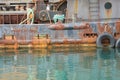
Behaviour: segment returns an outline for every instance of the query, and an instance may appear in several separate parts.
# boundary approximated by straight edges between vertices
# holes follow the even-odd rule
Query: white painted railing
[[[0,0],[0,3],[16,3],[23,2],[24,3],[33,2],[33,0]]]

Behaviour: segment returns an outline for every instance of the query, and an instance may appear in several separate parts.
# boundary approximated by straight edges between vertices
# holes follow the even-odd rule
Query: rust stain
[[[74,7],[75,9],[74,11],[77,15],[78,9],[78,0],[75,0]]]
[[[106,10],[105,13],[107,18],[111,18],[112,14],[112,9],[108,9],[110,10]]]
[[[99,34],[105,33],[103,32],[108,32],[110,34],[114,33],[113,32],[111,26],[107,23],[102,24],[104,25],[100,25],[99,23],[98,28],[99,32],[98,30]]]
[[[116,33],[120,33],[120,19],[118,20],[117,20],[115,24],[116,24]]]

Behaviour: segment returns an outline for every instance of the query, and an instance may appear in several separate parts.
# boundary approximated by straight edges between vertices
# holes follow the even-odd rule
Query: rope
[[[48,10],[47,9],[47,13],[49,18],[50,24],[52,23],[51,20]]]
[[[33,24],[34,20],[34,11],[32,9],[28,8],[27,11],[27,18],[21,22],[19,23],[21,24],[25,23],[27,21],[28,24]]]
[[[59,3],[61,4],[58,4],[58,6],[56,8],[57,11],[59,8],[66,0],[64,0]]]
[[[26,18],[25,20],[20,23],[21,24],[22,24],[28,20],[30,20]]]
[[[28,23],[29,24],[33,24],[34,20],[34,13],[33,9],[27,8],[27,17],[28,21],[27,19]]]
[[[24,19],[26,14],[24,14],[21,20],[22,22]]]

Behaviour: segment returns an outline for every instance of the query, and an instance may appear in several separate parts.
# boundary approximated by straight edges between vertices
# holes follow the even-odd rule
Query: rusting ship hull
[[[28,24],[22,25],[16,24],[12,25],[8,24],[8,25],[6,24],[0,25],[0,47],[3,48],[19,48],[24,47],[43,48],[60,47],[72,47],[76,46],[77,47],[82,46],[86,46],[103,47],[119,47],[119,39],[120,37],[119,28],[120,30],[119,26],[120,22],[118,21],[119,22],[103,23],[94,22],[84,23],[77,23],[61,24],[64,25],[59,27],[58,28],[59,24],[49,25],[51,24],[38,24],[26,25]]]

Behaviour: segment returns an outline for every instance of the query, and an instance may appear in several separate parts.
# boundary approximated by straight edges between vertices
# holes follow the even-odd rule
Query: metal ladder
[[[98,20],[99,18],[99,14],[100,10],[99,12],[100,8],[99,5],[99,0],[89,0],[89,12],[90,20]]]

